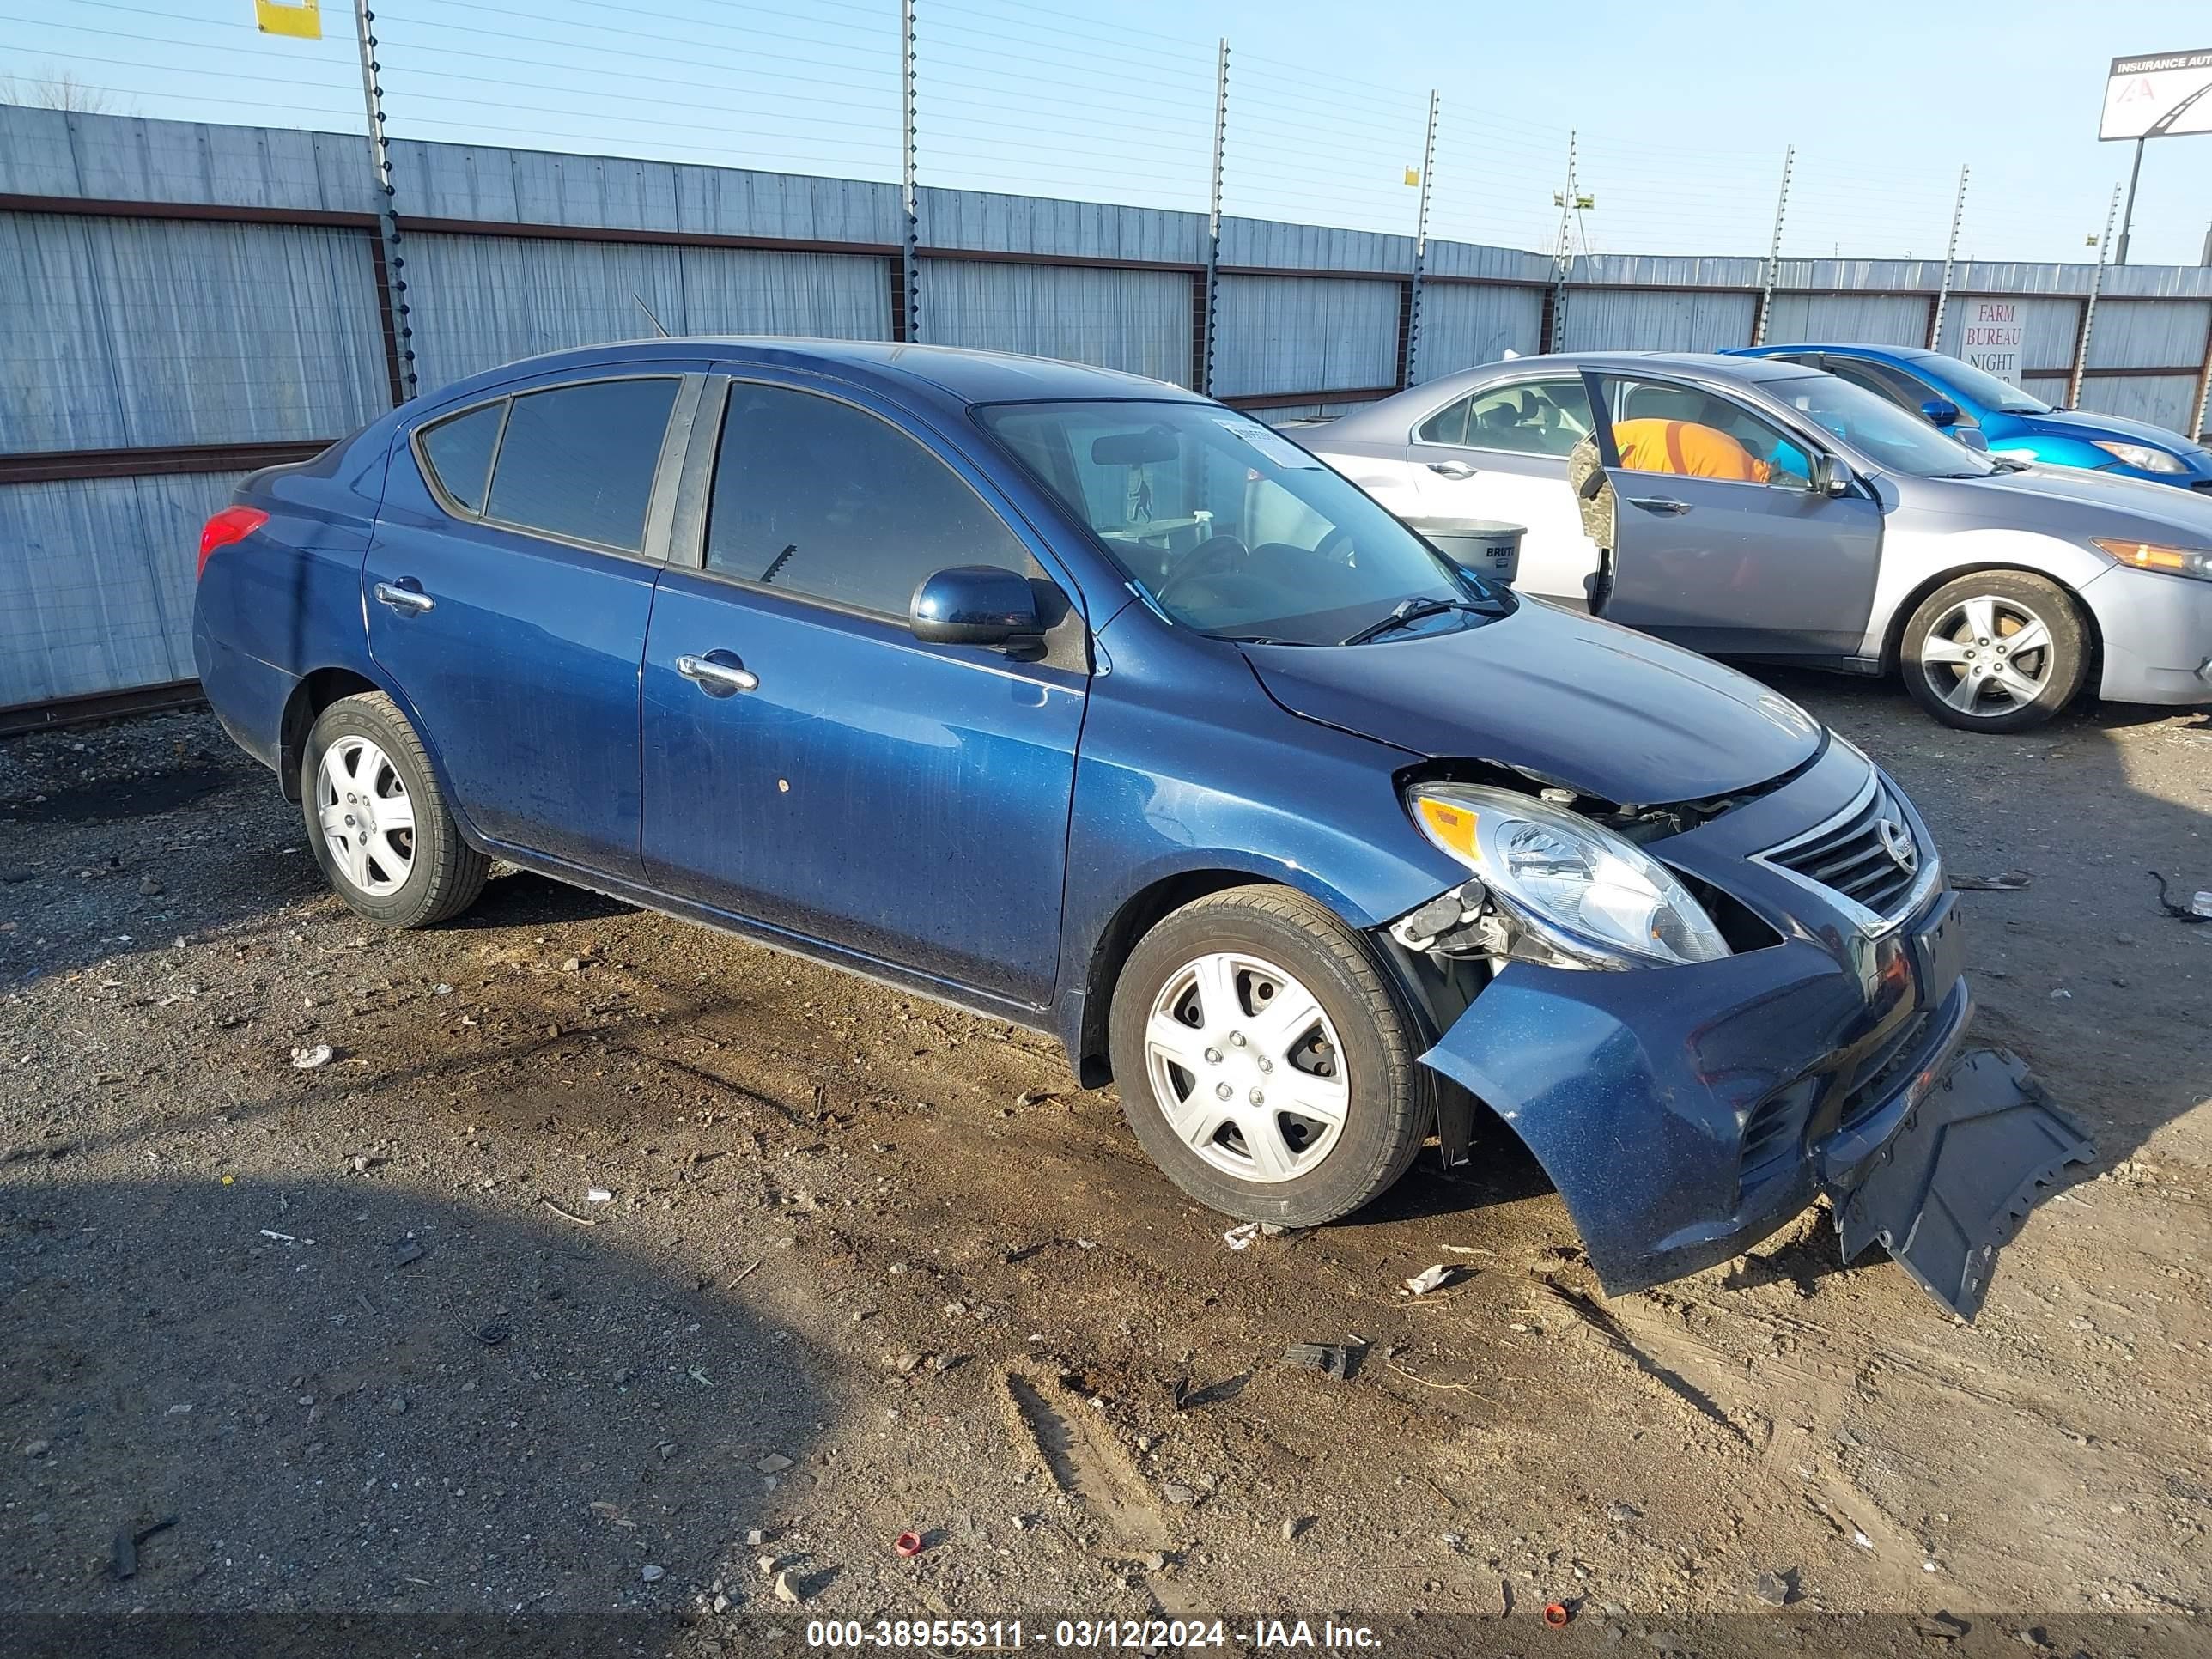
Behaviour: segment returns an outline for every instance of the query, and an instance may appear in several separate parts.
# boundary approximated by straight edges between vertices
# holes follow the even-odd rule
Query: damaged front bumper
[[[1518,961],[1505,963],[1422,1060],[1487,1104],[1516,1131],[1547,1170],[1580,1230],[1589,1260],[1608,1294],[1621,1294],[1698,1271],[1739,1255],[1826,1195],[1834,1208],[1847,1260],[1879,1242],[1943,1305],[1968,1318],[1980,1307],[1996,1251],[2041,1185],[2092,1151],[2014,1059],[1986,1052],[1961,1059],[1973,1003],[1963,975],[1955,897],[1938,887],[1898,921],[1870,930],[1843,911],[1820,915],[1801,884],[1777,884],[1717,834],[1723,818],[1669,848],[1681,867],[1725,884],[1778,928],[1781,942],[1709,963],[1620,972],[1587,971]],[[1771,798],[1744,811],[1778,819],[1789,810]]]

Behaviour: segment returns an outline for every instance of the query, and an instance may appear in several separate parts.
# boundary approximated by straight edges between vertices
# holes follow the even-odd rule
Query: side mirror
[[[1030,580],[1015,572],[993,566],[962,566],[939,570],[919,583],[909,604],[909,627],[917,639],[925,642],[1004,648],[1039,643],[1044,631]]]
[[[1952,428],[1951,434],[1965,447],[1980,453],[1988,453],[1989,443],[1986,436],[1978,426],[1967,425]]]
[[[1961,412],[1958,405],[1947,398],[1933,398],[1923,402],[1920,406],[1920,411],[1928,421],[1937,427],[1946,428],[1955,427],[1961,417]]]
[[[1813,458],[1808,483],[1811,494],[1833,498],[1846,495],[1852,487],[1853,475],[1849,466],[1833,454],[1823,453]]]

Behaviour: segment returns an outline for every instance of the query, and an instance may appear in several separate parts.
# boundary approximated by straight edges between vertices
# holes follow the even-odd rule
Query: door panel
[[[1717,654],[1844,657],[1857,653],[1870,616],[1881,544],[1881,516],[1877,503],[1859,494],[1835,499],[1788,486],[1627,471],[1615,466],[1607,470],[1617,495],[1615,580],[1606,617]]]
[[[1614,584],[1604,616],[1707,653],[1782,657],[1847,658],[1858,653],[1870,615],[1881,545],[1881,507],[1856,482],[1842,497],[1813,491],[1814,440],[1709,386],[1654,377],[1591,375],[1597,407],[1606,412],[1604,459],[1616,500]]]
[[[363,567],[363,601],[371,655],[411,703],[466,819],[484,837],[631,879],[641,878],[638,674],[659,562],[645,556],[644,507],[633,476],[642,466],[648,498],[660,477],[672,489],[673,467],[660,467],[661,435],[684,383],[663,375],[667,394],[639,400],[637,430],[590,436],[591,454],[574,457],[571,491],[602,529],[637,512],[639,553],[626,557],[454,513],[483,501],[483,477],[453,478],[442,501],[404,439],[392,455],[383,508]],[[476,442],[433,445],[425,441],[435,466],[479,465],[490,447]]]
[[[698,568],[667,569],[655,600],[643,672],[644,854],[649,880],[671,893],[973,991],[1042,1007],[1054,992],[1073,776],[1089,679],[1083,625],[975,471],[928,435],[845,391],[833,398],[769,375],[731,381],[718,453],[703,422],[690,465],[707,501]],[[1021,569],[1037,588],[1048,627],[1045,654],[1033,661],[985,648],[922,644],[902,616],[918,577],[939,568],[981,563]]]
[[[964,986],[1041,1006],[1052,994],[1075,751],[1085,705],[1085,676],[986,650],[921,645],[902,625],[672,569],[664,576],[653,617],[644,673],[646,854],[649,880],[665,890]],[[757,686],[722,695],[678,672],[677,657],[727,651]]]
[[[1594,425],[1587,393],[1580,377],[1555,373],[1486,386],[1425,422],[1413,432],[1411,454],[1427,514],[1501,520],[1524,527],[1517,589],[1581,609],[1588,605],[1589,579],[1596,570],[1597,550],[1583,531],[1579,512],[1567,479],[1568,459],[1576,444]]]

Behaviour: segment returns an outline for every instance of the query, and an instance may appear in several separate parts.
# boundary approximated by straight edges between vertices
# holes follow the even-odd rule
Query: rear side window
[[[420,437],[420,453],[435,483],[457,503],[472,514],[482,513],[493,453],[507,405],[503,400],[451,418],[426,429]]]
[[[1419,428],[1415,434],[1417,441],[1464,446],[1471,398],[1461,398],[1431,416]]]
[[[499,522],[628,552],[641,551],[647,513],[664,437],[679,383],[673,376],[594,382],[520,395],[514,399],[491,480],[484,517]]]
[[[707,527],[705,567],[715,574],[903,619],[920,581],[939,569],[959,565],[992,565],[1035,578],[1041,574],[1024,545],[969,485],[920,443],[875,416],[825,397],[772,386],[734,381],[731,386]]]

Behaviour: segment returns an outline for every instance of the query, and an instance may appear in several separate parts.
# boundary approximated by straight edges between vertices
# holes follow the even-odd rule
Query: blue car
[[[1751,679],[1645,636],[1515,596],[1454,565],[1324,464],[1244,415],[1154,380],[1036,359],[890,344],[698,338],[596,347],[509,365],[401,407],[310,461],[253,474],[203,536],[194,638],[206,695],[233,738],[278,773],[331,885],[360,914],[400,928],[441,922],[476,900],[495,858],[1056,1035],[1085,1086],[1115,1081],[1137,1139],[1187,1194],[1237,1218],[1300,1226],[1339,1218],[1376,1199],[1433,1139],[1447,1167],[1474,1157],[1478,1105],[1509,1123],[1556,1181],[1608,1289],[1641,1287],[1735,1255],[1830,1193],[1850,1251],[1881,1241],[1954,1308],[1978,1305],[1994,1247],[2037,1180],[2087,1151],[2002,1056],[1959,1060],[1971,1008],[1958,915],[1925,823],[1865,756]]]
[[[1734,349],[1731,354],[1776,357],[1827,371],[1928,417],[1973,447],[2001,457],[2051,465],[2091,469],[2120,476],[2212,492],[2212,449],[2173,430],[2128,418],[2057,409],[1985,371],[1951,356],[1924,349],[1859,344],[1794,345]]]

